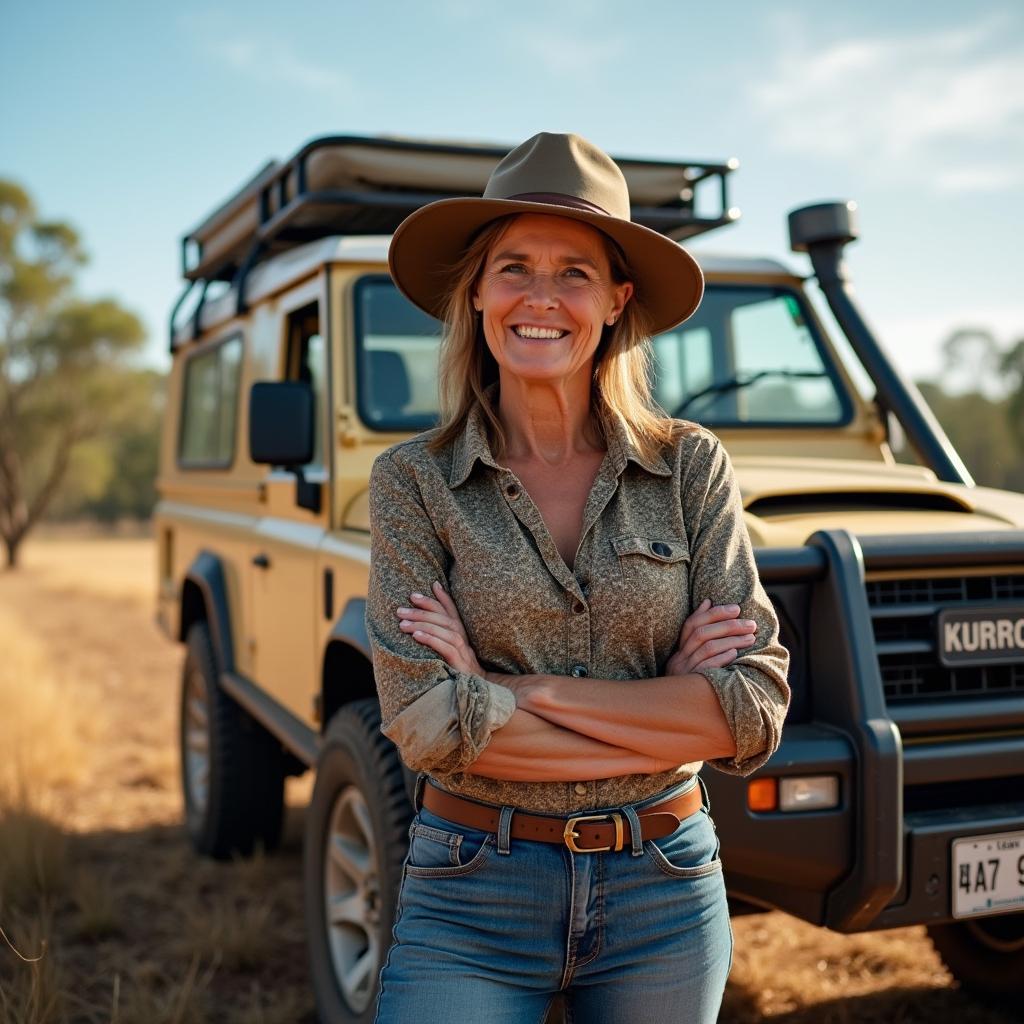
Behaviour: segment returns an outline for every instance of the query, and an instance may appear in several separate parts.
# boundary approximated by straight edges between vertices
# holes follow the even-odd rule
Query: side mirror
[[[254,382],[251,389],[249,407],[249,436],[250,458],[255,462],[292,468],[305,465],[312,459],[314,444],[314,405],[312,389],[308,383],[297,381]]]
[[[296,477],[296,504],[319,514],[321,506],[321,484],[305,480],[303,467],[312,460],[314,449],[314,396],[310,383],[299,381],[266,381],[254,383],[250,391],[249,410],[249,438],[250,458],[257,463],[282,466],[292,471]]]

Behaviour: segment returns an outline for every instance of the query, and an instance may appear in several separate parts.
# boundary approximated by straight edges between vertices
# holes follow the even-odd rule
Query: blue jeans
[[[618,852],[573,854],[565,845],[509,838],[513,808],[503,808],[497,833],[488,833],[457,824],[421,808],[409,826],[410,847],[404,864],[391,946],[380,975],[376,1024],[477,1020],[495,1024],[541,1024],[557,992],[565,991],[568,1022],[608,1024],[636,1021],[646,1024],[711,1024],[716,1020],[732,960],[733,943],[716,832],[705,789],[703,805],[667,837],[643,841],[633,825],[634,845]],[[636,811],[693,787],[701,780],[692,779],[623,810],[634,825]]]

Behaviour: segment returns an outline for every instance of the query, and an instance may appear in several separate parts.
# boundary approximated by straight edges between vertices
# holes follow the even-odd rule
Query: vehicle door
[[[315,636],[317,551],[327,530],[330,503],[328,463],[325,454],[326,422],[326,345],[322,332],[320,282],[310,282],[311,287],[289,296],[288,302],[275,319],[284,336],[281,352],[280,379],[309,382],[314,394],[315,440],[313,459],[302,469],[306,480],[319,486],[321,493],[319,513],[299,506],[296,499],[296,473],[282,467],[268,466],[260,488],[265,513],[258,525],[252,550],[250,573],[253,615],[250,643],[256,684],[305,724],[313,723],[313,699],[319,691],[319,664]]]

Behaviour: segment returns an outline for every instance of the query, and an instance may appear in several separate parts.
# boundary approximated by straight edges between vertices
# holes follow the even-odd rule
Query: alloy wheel
[[[324,860],[324,912],[334,974],[345,998],[354,1011],[363,1012],[374,994],[380,965],[379,935],[381,916],[381,902],[377,847],[368,806],[357,786],[349,785],[339,791],[332,807],[324,839],[326,846]]]

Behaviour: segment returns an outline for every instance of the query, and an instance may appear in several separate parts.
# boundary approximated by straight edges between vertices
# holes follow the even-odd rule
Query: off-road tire
[[[928,935],[947,968],[965,989],[980,997],[999,1003],[1018,1002],[1024,994],[1024,913],[1015,913],[928,926]]]
[[[339,709],[328,725],[316,770],[316,780],[305,823],[304,862],[305,921],[314,991],[319,1018],[326,1024],[370,1023],[374,1019],[380,971],[392,941],[397,898],[408,841],[408,829],[413,813],[404,782],[402,764],[395,747],[380,731],[380,712],[376,699],[357,700]],[[342,857],[337,841],[343,837],[365,855],[368,867],[364,879],[352,882],[347,924],[333,927],[328,920],[328,898],[341,899],[349,884],[348,868],[355,862]],[[346,963],[360,966],[353,974],[363,979],[360,985],[350,984],[348,995],[339,974]]]
[[[217,660],[208,623],[199,620],[188,629],[179,708],[179,750],[181,783],[184,797],[186,833],[196,852],[219,860],[251,855],[258,844],[268,851],[278,846],[282,830],[286,760],[279,743],[220,688]],[[204,773],[194,759],[203,755],[196,738],[206,735],[205,794],[199,791],[198,780]]]

